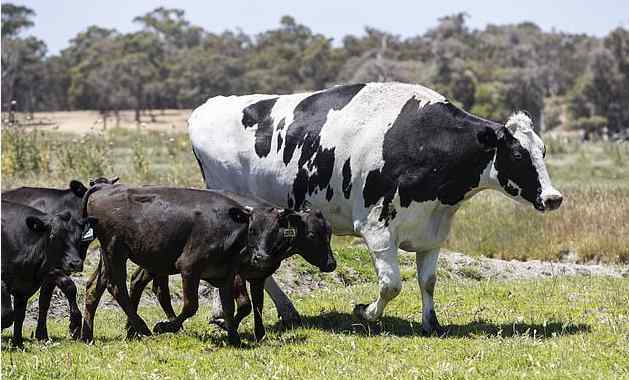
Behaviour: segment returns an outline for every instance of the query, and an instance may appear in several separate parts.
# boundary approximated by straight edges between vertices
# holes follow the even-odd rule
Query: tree
[[[35,12],[31,9],[23,6],[18,6],[11,3],[5,3],[1,5],[1,20],[2,24],[1,31],[1,35],[3,39],[6,37],[11,38],[15,38],[24,30],[33,26],[34,24],[31,18],[35,16]]]

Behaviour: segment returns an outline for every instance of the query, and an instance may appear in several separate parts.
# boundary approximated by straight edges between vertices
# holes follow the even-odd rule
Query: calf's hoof
[[[93,342],[93,332],[91,327],[88,323],[84,321],[81,331],[81,335],[80,340],[88,344],[92,342]]]
[[[11,345],[15,348],[22,349],[24,349],[23,340],[24,339],[12,339],[11,341]]]
[[[228,336],[228,341],[229,345],[235,346],[239,346],[241,345],[241,341],[240,337],[238,333],[229,333]]]
[[[175,321],[162,321],[160,322],[159,322],[154,326],[153,331],[156,334],[161,334],[170,332],[171,333],[175,333],[182,329],[182,325],[181,324]]]
[[[72,339],[77,340],[81,337],[81,327],[82,317],[79,313],[78,317],[71,317],[69,328],[70,335]]]
[[[209,323],[215,325],[224,330],[227,330],[224,319],[222,318],[216,318],[216,317],[209,320]]]
[[[35,338],[40,341],[46,341],[49,339],[46,327],[42,327],[38,326],[35,333]]]

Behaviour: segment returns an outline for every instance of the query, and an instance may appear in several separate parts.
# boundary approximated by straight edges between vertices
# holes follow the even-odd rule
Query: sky
[[[547,31],[553,30],[602,36],[618,26],[629,27],[629,0],[599,0],[595,1],[545,0],[494,1],[452,0],[443,1],[353,0],[275,0],[253,1],[231,0],[210,1],[196,0],[163,1],[141,0],[74,1],[66,0],[13,0],[14,4],[24,5],[36,11],[35,26],[27,31],[24,35],[33,35],[47,42],[48,54],[55,54],[67,46],[71,38],[91,25],[114,28],[121,32],[137,31],[138,25],[132,22],[132,18],[146,13],[159,6],[184,9],[188,21],[211,32],[219,33],[227,29],[239,28],[248,34],[255,34],[278,26],[282,15],[290,15],[316,32],[334,38],[337,43],[347,34],[362,35],[365,26],[370,26],[405,37],[421,34],[436,24],[439,17],[463,11],[469,13],[468,26],[477,29],[483,28],[488,24],[502,24],[532,21]]]

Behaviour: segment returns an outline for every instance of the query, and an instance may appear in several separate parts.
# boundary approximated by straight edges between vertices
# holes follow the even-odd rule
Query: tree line
[[[138,120],[142,111],[172,108],[194,108],[211,96],[252,93],[289,93],[304,90],[315,90],[341,83],[376,81],[398,81],[423,84],[440,92],[471,112],[500,121],[515,109],[525,109],[531,114],[537,127],[551,128],[566,123],[587,133],[627,134],[629,122],[629,31],[620,26],[603,38],[555,31],[546,32],[532,22],[503,25],[489,25],[481,30],[471,29],[466,23],[467,13],[444,16],[423,34],[406,38],[367,26],[363,35],[346,35],[339,44],[288,16],[282,17],[278,27],[255,35],[229,30],[216,35],[190,23],[183,10],[160,7],[133,19],[140,29],[126,34],[100,26],[91,26],[76,35],[58,55],[46,55],[46,43],[32,36],[25,36],[35,14],[32,9],[8,3],[2,3],[2,109],[7,110],[14,99],[16,110],[27,111],[91,109],[117,114],[118,110],[134,109]]]

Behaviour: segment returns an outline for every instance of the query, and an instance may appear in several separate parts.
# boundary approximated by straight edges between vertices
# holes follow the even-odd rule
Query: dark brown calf
[[[225,321],[230,343],[238,344],[240,340],[234,323],[233,286],[236,272],[253,281],[252,288],[261,286],[266,278],[276,270],[286,256],[295,231],[292,225],[303,224],[303,216],[290,210],[266,209],[248,210],[235,201],[218,193],[200,190],[157,187],[129,188],[122,186],[112,186],[96,192],[85,202],[87,214],[99,220],[95,232],[102,246],[101,263],[87,285],[82,339],[90,342],[93,338],[93,325],[95,310],[106,287],[128,316],[128,336],[152,334],[145,322],[137,313],[137,302],[129,297],[126,285],[126,260],[130,259],[153,275],[162,276],[178,273],[182,276],[184,304],[181,313],[168,321],[158,323],[154,328],[155,333],[178,331],[185,320],[195,314],[198,308],[198,286],[201,279],[207,280],[214,286],[221,288],[221,298],[225,312]],[[321,257],[316,262],[333,262],[329,244],[330,232],[329,225],[321,218],[318,234],[310,234],[309,246],[317,251]],[[260,319],[255,330],[263,336],[263,326]],[[254,295],[254,309],[261,307],[261,301]]]

